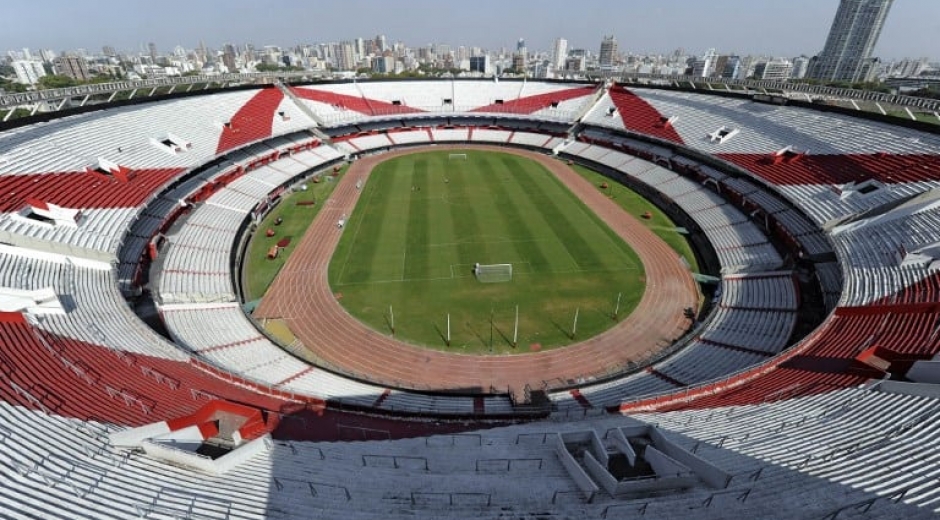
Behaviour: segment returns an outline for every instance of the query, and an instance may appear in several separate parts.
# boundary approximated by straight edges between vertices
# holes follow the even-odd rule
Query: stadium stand
[[[15,518],[299,518],[311,515],[359,518],[683,518],[774,517],[829,518],[929,518],[938,513],[935,458],[940,393],[935,385],[904,381],[911,364],[935,359],[940,349],[936,247],[940,240],[935,194],[940,138],[933,134],[842,115],[693,92],[573,84],[445,81],[330,84],[232,91],[94,111],[0,133],[0,287],[54,291],[64,314],[0,313],[0,467],[0,515]],[[713,309],[677,349],[610,380],[581,382],[551,394],[552,419],[478,431],[480,415],[524,418],[506,396],[453,396],[386,388],[310,365],[265,337],[241,310],[232,281],[231,253],[238,230],[255,208],[286,183],[349,155],[396,146],[445,141],[498,143],[561,152],[650,189],[688,218],[713,247],[722,271]],[[247,440],[258,440],[259,452],[239,461],[224,476],[209,474],[118,443],[141,426],[154,431],[222,401],[265,412]],[[151,283],[171,342],[140,320],[124,297],[144,290],[144,261],[155,252],[159,276]],[[805,287],[814,287],[828,318],[795,344]],[[305,130],[387,118],[383,132],[333,135],[343,142],[321,143]],[[508,124],[516,120],[577,123],[578,136]],[[641,479],[611,475],[632,453],[650,466]],[[230,412],[198,426],[207,438],[229,429]],[[386,424],[340,411],[346,407],[410,419]],[[66,227],[23,219],[52,214],[81,216]],[[448,111],[468,118],[456,129],[430,119]],[[154,435],[164,452],[185,451],[183,443]],[[632,493],[626,483],[658,486],[657,493]],[[466,420],[463,425],[439,426],[425,417]],[[486,125],[474,127],[479,113],[496,114]],[[462,433],[432,435],[449,427]]]

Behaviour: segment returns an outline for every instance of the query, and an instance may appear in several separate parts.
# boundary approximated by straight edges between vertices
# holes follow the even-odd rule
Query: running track
[[[561,161],[545,155],[510,148],[461,145],[454,149],[486,149],[515,154],[538,161],[554,174],[636,251],[645,268],[647,285],[640,303],[630,316],[600,335],[568,347],[536,353],[494,356],[474,356],[429,350],[407,344],[367,327],[347,313],[333,295],[328,282],[328,265],[342,233],[335,224],[341,216],[351,214],[361,192],[355,188],[356,180],[366,181],[375,165],[396,156],[418,152],[424,149],[408,149],[360,159],[351,165],[269,289],[255,313],[258,319],[284,319],[295,336],[325,364],[385,386],[425,390],[475,390],[519,391],[527,384],[536,389],[568,382],[587,380],[614,372],[630,360],[639,361],[669,344],[687,329],[690,321],[684,317],[684,309],[698,305],[697,286],[676,253],[644,226]],[[434,150],[447,149],[437,145]]]

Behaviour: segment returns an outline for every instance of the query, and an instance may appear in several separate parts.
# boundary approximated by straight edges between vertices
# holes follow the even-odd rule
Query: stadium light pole
[[[447,320],[446,324],[447,334],[446,345],[449,347],[451,344],[451,328],[450,315],[448,312],[447,316]]]
[[[520,306],[516,305],[515,322],[514,326],[513,339],[513,345],[512,343],[513,349],[517,347],[518,332],[519,318],[519,307]]]
[[[573,324],[571,335],[571,339],[573,340],[575,338],[576,334],[579,312],[580,308],[578,307],[575,314]]]
[[[389,308],[390,326],[392,335],[396,334],[395,333],[394,317],[392,304],[391,306],[390,304]]]
[[[619,310],[621,302],[622,293],[618,293],[615,309],[613,315],[613,320],[616,321],[618,317],[619,313]]]

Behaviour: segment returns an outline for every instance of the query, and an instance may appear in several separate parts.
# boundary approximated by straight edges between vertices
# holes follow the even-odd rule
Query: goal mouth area
[[[506,283],[512,281],[512,264],[478,264],[474,264],[473,273],[476,279],[481,283]]]
[[[448,155],[448,160],[468,160],[468,155],[465,153],[453,153]]]

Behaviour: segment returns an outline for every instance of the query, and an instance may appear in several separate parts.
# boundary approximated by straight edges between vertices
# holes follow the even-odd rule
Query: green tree
[[[70,87],[79,84],[74,80],[68,76],[60,75],[47,75],[39,79],[38,84],[39,88],[44,89],[50,89]]]

